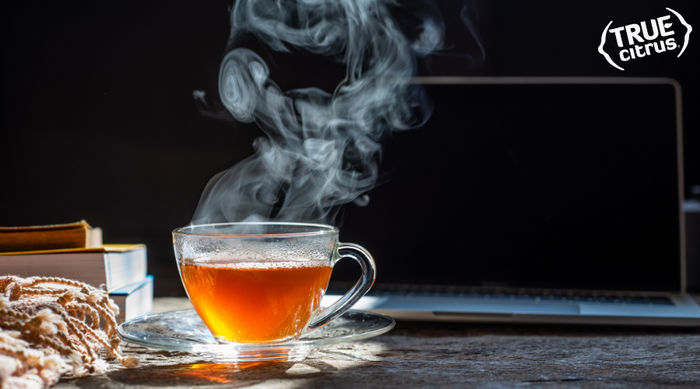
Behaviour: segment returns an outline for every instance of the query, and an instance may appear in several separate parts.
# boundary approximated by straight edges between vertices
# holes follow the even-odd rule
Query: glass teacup
[[[338,242],[339,229],[331,226],[316,224],[271,222],[267,223],[230,223],[195,225],[179,228],[173,231],[173,242],[181,278],[191,302],[202,320],[218,340],[223,342],[264,343],[282,342],[297,339],[304,333],[327,324],[344,313],[371,288],[375,278],[375,264],[370,254],[360,246]],[[344,296],[326,309],[320,310],[320,305],[329,281],[334,264],[343,258],[354,258],[362,267],[362,277]]]

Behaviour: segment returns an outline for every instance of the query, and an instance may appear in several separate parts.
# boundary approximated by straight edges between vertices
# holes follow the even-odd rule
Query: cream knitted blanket
[[[0,276],[0,389],[29,388],[44,388],[56,384],[62,375],[71,374],[77,377],[106,371],[107,363],[98,356],[103,346],[110,357],[116,358],[126,367],[135,367],[138,363],[138,356],[122,356],[119,346],[120,340],[116,335],[117,324],[115,316],[119,309],[103,291],[86,284],[61,278],[37,277],[24,279],[12,276]]]

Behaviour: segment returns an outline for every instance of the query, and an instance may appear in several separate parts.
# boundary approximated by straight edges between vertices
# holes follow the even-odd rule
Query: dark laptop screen
[[[680,289],[679,206],[675,94],[672,85],[584,84],[530,85],[425,85],[435,112],[423,128],[395,133],[386,146],[383,163],[388,180],[372,191],[368,207],[346,206],[340,240],[361,243],[374,255],[378,268],[377,283],[404,283],[633,290],[676,290]],[[342,271],[336,279],[351,278]]]

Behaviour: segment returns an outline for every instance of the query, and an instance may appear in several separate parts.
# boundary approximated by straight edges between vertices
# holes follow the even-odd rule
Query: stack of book
[[[102,244],[102,231],[98,228],[93,228],[85,221],[67,224],[23,227],[0,227],[0,275],[12,275],[25,278],[36,276],[65,278],[80,281],[105,290],[120,308],[118,322],[147,314],[151,311],[153,298],[153,277],[147,274],[147,263],[146,246],[141,244]]]

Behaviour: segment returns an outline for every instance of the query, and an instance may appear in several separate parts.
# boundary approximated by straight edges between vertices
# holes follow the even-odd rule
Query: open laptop
[[[683,233],[682,130],[680,86],[675,80],[651,78],[417,78],[435,108],[432,116],[422,128],[394,133],[386,147],[383,163],[387,172],[387,181],[373,190],[368,207],[346,207],[340,240],[362,244],[373,254],[377,265],[377,280],[372,291],[354,307],[386,314],[402,320],[700,326],[700,308],[685,292],[685,238]],[[356,275],[341,260],[324,303],[330,303]]]

